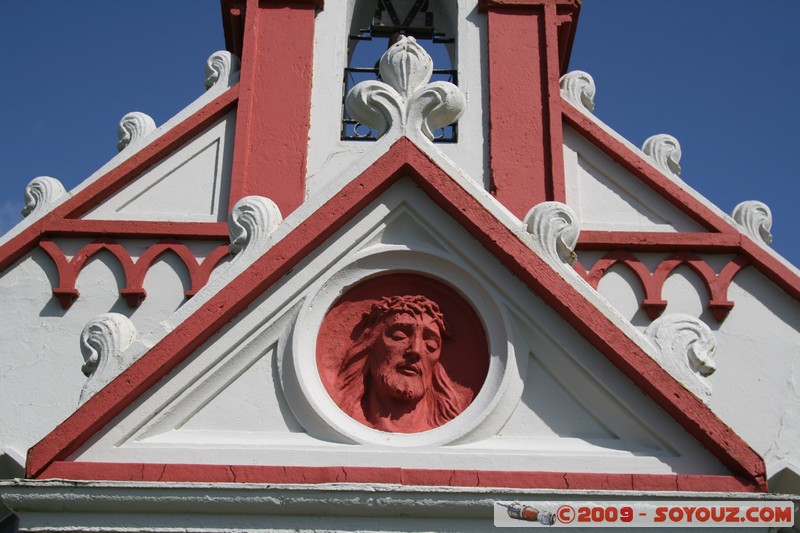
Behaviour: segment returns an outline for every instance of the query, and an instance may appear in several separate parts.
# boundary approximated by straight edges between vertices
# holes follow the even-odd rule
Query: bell
[[[373,36],[389,37],[396,33],[399,33],[417,38],[431,39],[434,32],[433,13],[428,11],[428,0],[378,0],[378,8],[375,12],[372,23],[371,32]]]

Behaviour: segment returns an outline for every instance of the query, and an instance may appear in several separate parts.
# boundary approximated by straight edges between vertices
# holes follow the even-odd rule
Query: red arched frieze
[[[317,339],[317,367],[326,390],[337,405],[352,418],[368,427],[393,433],[415,433],[439,427],[460,414],[474,399],[484,382],[489,366],[488,343],[481,320],[468,302],[451,288],[433,279],[413,274],[391,274],[367,280],[348,290],[332,307],[323,321]]]
[[[152,244],[135,262],[123,245],[111,240],[98,240],[85,245],[69,261],[55,241],[41,240],[40,246],[54,262],[59,276],[59,285],[53,288],[53,295],[57,297],[62,307],[67,310],[80,295],[75,285],[78,275],[90,259],[102,251],[108,251],[118,260],[125,274],[125,286],[120,289],[120,295],[125,298],[129,306],[135,307],[141,304],[147,294],[143,286],[144,279],[151,266],[164,254],[170,252],[175,254],[185,265],[190,277],[190,288],[184,292],[187,298],[192,296],[207,283],[211,273],[228,255],[228,247],[224,245],[217,246],[203,261],[198,260],[187,246],[179,242],[170,240]]]
[[[641,305],[651,320],[658,318],[667,306],[667,301],[662,298],[663,286],[670,274],[681,265],[685,264],[697,274],[703,282],[707,290],[709,298],[708,306],[717,321],[722,322],[734,306],[734,302],[728,300],[727,291],[732,279],[741,269],[750,264],[749,259],[739,255],[730,261],[717,273],[706,261],[689,251],[677,252],[662,260],[652,273],[639,259],[629,252],[622,250],[616,250],[608,253],[600,259],[588,270],[578,262],[573,266],[595,290],[604,275],[616,264],[622,264],[638,277],[644,291],[644,299]]]

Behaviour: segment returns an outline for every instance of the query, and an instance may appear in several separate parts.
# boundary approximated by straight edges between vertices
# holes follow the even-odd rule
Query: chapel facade
[[[51,176],[34,178],[25,191],[25,219],[0,239],[1,386],[0,391],[0,516],[10,531],[97,531],[486,530],[493,527],[497,501],[562,500],[796,502],[800,499],[800,271],[770,248],[771,213],[763,203],[745,200],[727,215],[681,180],[680,143],[668,134],[655,134],[637,148],[593,115],[595,86],[589,73],[568,70],[581,0],[220,0],[227,49],[207,58],[204,93],[162,126],[140,111],[125,115],[119,125],[119,154],[70,192]]]

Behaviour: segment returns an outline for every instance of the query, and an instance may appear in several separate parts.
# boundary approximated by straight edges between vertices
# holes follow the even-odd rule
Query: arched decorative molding
[[[761,241],[768,245],[772,243],[773,238],[770,231],[772,226],[772,213],[768,206],[760,201],[752,200],[742,202],[735,207],[732,213],[733,219],[744,229],[746,234],[756,241]]]
[[[22,215],[26,217],[30,215],[36,216],[49,210],[49,208],[55,204],[58,199],[68,194],[64,187],[58,179],[46,176],[41,176],[35,178],[29,182],[24,191],[24,197],[25,205],[21,212]]]
[[[657,349],[653,352],[661,366],[688,389],[706,403],[710,400],[712,389],[710,382],[706,379],[717,369],[713,358],[716,347],[716,339],[707,325],[694,317],[683,314],[671,314],[662,317],[651,323],[645,331],[645,335]]]
[[[352,118],[376,131],[379,138],[392,128],[403,134],[415,134],[420,130],[428,139],[433,140],[435,131],[458,120],[465,110],[466,99],[462,91],[452,83],[440,81],[429,83],[433,70],[433,59],[412,37],[401,36],[399,40],[387,50],[381,58],[379,65],[380,76],[383,81],[370,80],[359,83],[346,95],[345,104],[347,112]]]
[[[214,52],[206,62],[205,73],[206,75],[205,86],[207,90],[215,86],[226,88],[236,83],[239,79],[240,67],[240,61],[237,56],[225,50]]]
[[[125,274],[125,286],[120,289],[120,296],[124,297],[130,307],[138,307],[148,294],[142,285],[150,268],[162,254],[172,252],[184,263],[190,276],[191,286],[184,292],[187,298],[193,296],[207,283],[212,271],[228,257],[228,246],[220,245],[200,262],[187,246],[177,241],[165,241],[151,245],[135,262],[128,251],[119,243],[109,240],[95,241],[84,246],[69,260],[57,244],[49,240],[42,240],[39,245],[51,258],[55,264],[59,275],[59,285],[53,288],[53,295],[58,298],[63,309],[69,308],[80,295],[75,285],[78,275],[91,258],[103,251],[108,251],[117,259]]]
[[[673,136],[666,134],[659,134],[650,137],[645,141],[642,147],[643,152],[648,155],[658,169],[668,176],[674,175],[679,176],[681,172],[681,168],[679,162],[681,158],[681,149],[678,140]]]
[[[715,319],[722,323],[734,306],[734,302],[728,300],[727,291],[734,276],[743,268],[751,264],[745,257],[739,256],[728,262],[718,273],[705,261],[693,253],[687,251],[677,252],[662,260],[652,273],[641,261],[628,251],[616,250],[606,254],[587,270],[577,261],[574,266],[577,271],[593,288],[597,289],[602,278],[614,265],[620,264],[629,269],[640,281],[645,294],[641,306],[651,320],[657,319],[667,307],[668,302],[661,297],[664,284],[671,273],[680,266],[685,264],[700,277],[708,292],[708,306]]]
[[[561,77],[560,82],[561,94],[563,98],[579,109],[583,108],[592,113],[595,107],[594,100],[596,89],[595,83],[591,75],[583,71],[572,71]]]
[[[116,313],[106,313],[98,316],[89,322],[84,328],[81,334],[80,341],[81,351],[85,361],[81,371],[89,378],[82,389],[79,404],[82,404],[111,381],[134,362],[132,358],[125,358],[125,352],[132,343],[138,339],[138,333],[134,325],[126,316]]]
[[[156,129],[156,125],[153,119],[149,115],[139,112],[132,112],[127,114],[120,120],[118,128],[118,135],[119,141],[117,145],[118,152],[128,147],[137,143]]]
[[[553,266],[565,271],[570,271],[573,269],[565,268],[577,261],[577,256],[574,250],[580,233],[580,229],[577,216],[569,206],[558,202],[542,202],[531,209],[524,218],[527,230],[533,237],[534,249],[548,261]]]
[[[230,239],[229,249],[232,254],[249,255],[263,253],[267,248],[268,239],[282,221],[282,215],[276,204],[270,199],[259,196],[249,196],[241,199],[235,204],[230,214],[228,224]]]

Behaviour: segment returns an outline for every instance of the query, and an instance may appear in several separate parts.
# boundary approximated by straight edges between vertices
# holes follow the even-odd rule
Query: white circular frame
[[[441,254],[431,250],[422,251],[399,247],[384,246],[378,251],[355,253],[348,264],[329,276],[318,279],[311,287],[299,313],[292,337],[291,353],[283,357],[279,364],[283,388],[293,412],[310,435],[327,440],[398,447],[422,447],[477,440],[495,435],[507,421],[522,392],[521,375],[526,369],[518,369],[509,319],[504,311],[476,277]],[[375,277],[395,273],[415,274],[435,279],[453,289],[468,301],[482,321],[488,342],[490,361],[484,384],[470,405],[454,419],[436,428],[416,433],[390,433],[368,427],[350,417],[334,402],[323,385],[317,366],[316,347],[318,332],[327,313],[346,291],[362,282]]]

